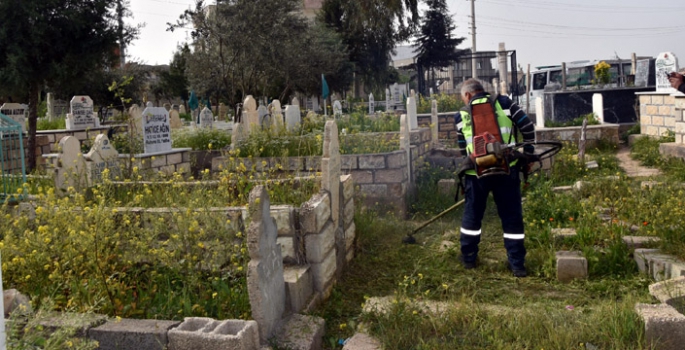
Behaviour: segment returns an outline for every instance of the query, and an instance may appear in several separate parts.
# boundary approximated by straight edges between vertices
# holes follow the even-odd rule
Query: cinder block
[[[291,236],[295,235],[295,223],[294,208],[291,206],[272,206],[270,212],[271,216],[275,219],[279,237],[284,236]]]
[[[350,174],[346,174],[348,175],[341,175],[340,180],[341,185],[342,189],[340,193],[344,194],[343,195],[343,201],[344,203],[353,198],[354,196],[354,180]]]
[[[661,303],[669,305],[677,309],[682,309],[685,304],[685,277],[679,277],[672,279],[652,284],[649,287],[650,294],[661,302]]]
[[[402,183],[405,177],[405,173],[404,169],[393,169],[389,170],[376,170],[374,178],[374,183]]]
[[[363,156],[359,156],[359,169],[382,169],[386,168],[385,156],[381,155],[365,155]]]
[[[118,321],[112,320],[96,328],[91,328],[88,332],[88,338],[98,341],[100,350],[110,350],[165,349],[168,343],[167,334],[168,330],[180,324],[178,321],[150,320],[122,319]]]
[[[230,320],[222,321],[217,321],[210,318],[185,318],[184,322],[176,328],[169,330],[168,335],[168,350],[213,350],[218,349],[229,350],[260,349],[259,334],[257,321]]]
[[[319,292],[324,293],[327,286],[329,286],[334,277],[337,268],[336,255],[333,251],[327,255],[322,263],[311,264],[311,269],[313,281],[315,291]]]
[[[166,156],[167,155],[159,155],[155,156],[152,156],[150,159],[152,168],[159,168],[167,165]]]
[[[87,314],[77,313],[51,313],[46,315],[41,319],[36,321],[49,333],[53,333],[59,329],[66,328],[75,329],[75,337],[86,337],[89,329],[104,324],[107,320],[107,316],[105,315],[86,313]]]
[[[584,279],[588,277],[588,264],[587,260],[580,252],[574,251],[560,251],[556,253],[557,271],[557,279],[561,282],[570,282],[576,279]]]
[[[309,266],[284,267],[284,278],[286,285],[286,298],[287,302],[290,307],[291,312],[296,313],[301,311],[306,308],[309,301],[313,294],[313,283],[310,268]]]
[[[670,350],[681,350],[684,343],[685,345],[685,332],[681,331],[685,328],[685,317],[671,306],[663,304],[656,305],[642,304],[638,303],[635,308],[637,313],[643,320],[645,324],[645,336],[647,343],[647,347],[651,349]]]
[[[622,239],[629,249],[638,249],[643,248],[647,245],[661,241],[659,237],[643,236],[623,236]]]
[[[295,264],[298,262],[298,256],[296,250],[297,245],[296,242],[296,238],[292,236],[277,237],[277,242],[281,249],[281,253],[284,263]]]
[[[643,249],[637,248],[639,249],[635,249],[633,256],[637,264],[638,270],[642,273],[649,274],[650,268],[649,257],[659,253],[659,249]]]
[[[561,240],[569,238],[577,237],[577,233],[575,229],[571,228],[555,228],[551,230],[552,236],[557,240]]]
[[[406,167],[407,163],[406,156],[406,152],[402,151],[397,151],[392,153],[387,156],[387,168],[392,169],[404,167]]]
[[[282,333],[278,337],[278,347],[281,348],[295,350],[319,350],[323,348],[323,338],[325,327],[325,320],[319,317],[295,314],[288,319],[284,325]]]
[[[341,155],[341,170],[345,171],[346,170],[353,170],[358,168],[357,155]]]
[[[320,233],[324,226],[331,216],[331,211],[330,196],[326,193],[321,193],[316,195],[307,202],[303,204],[300,213],[301,222],[300,222],[303,233],[308,234],[312,233],[315,234]]]
[[[320,233],[308,234],[305,237],[305,248],[307,261],[311,263],[321,263],[333,249],[335,244],[335,227],[333,222],[329,222]]]

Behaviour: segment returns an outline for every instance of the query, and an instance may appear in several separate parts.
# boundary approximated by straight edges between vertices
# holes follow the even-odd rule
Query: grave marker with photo
[[[672,93],[678,91],[672,87],[667,77],[667,74],[678,71],[678,60],[676,56],[671,52],[663,52],[657,56],[655,68],[656,72],[656,92]]]

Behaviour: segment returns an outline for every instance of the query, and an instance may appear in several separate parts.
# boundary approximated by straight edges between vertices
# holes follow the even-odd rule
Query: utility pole
[[[120,50],[120,68],[123,70],[126,63],[126,51],[124,35],[124,21],[125,11],[124,4],[121,2],[124,0],[117,0],[117,7],[116,11],[117,13],[118,27],[118,31]]]
[[[475,0],[471,0],[471,17],[472,21],[471,24],[472,46],[472,78],[477,78],[477,70],[476,47],[476,28],[475,5]]]

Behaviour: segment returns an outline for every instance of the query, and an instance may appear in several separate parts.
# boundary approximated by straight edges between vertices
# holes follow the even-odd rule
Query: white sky
[[[529,62],[532,66],[557,64],[579,60],[612,59],[617,56],[627,60],[634,51],[640,56],[655,56],[660,52],[671,51],[681,58],[680,65],[685,65],[685,1],[679,0],[547,0],[476,0],[477,49],[486,51],[497,50],[499,42],[505,42],[507,50],[516,50],[519,64],[525,68]],[[131,9],[134,15],[133,23],[147,23],[139,38],[129,47],[128,57],[150,64],[168,64],[178,44],[186,41],[188,30],[178,30],[173,33],[166,31],[166,22],[174,22],[183,11],[194,5],[195,0],[131,0]],[[457,28],[456,35],[467,38],[459,48],[471,48],[470,21],[471,6],[470,0],[447,0]]]

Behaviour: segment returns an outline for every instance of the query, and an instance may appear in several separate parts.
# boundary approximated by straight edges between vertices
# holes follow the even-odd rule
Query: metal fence
[[[24,152],[24,144],[21,124],[0,113],[0,173],[1,177],[0,198],[0,202],[11,201],[16,201],[22,199],[25,194],[19,194],[18,189],[23,187],[26,182],[26,172]]]

